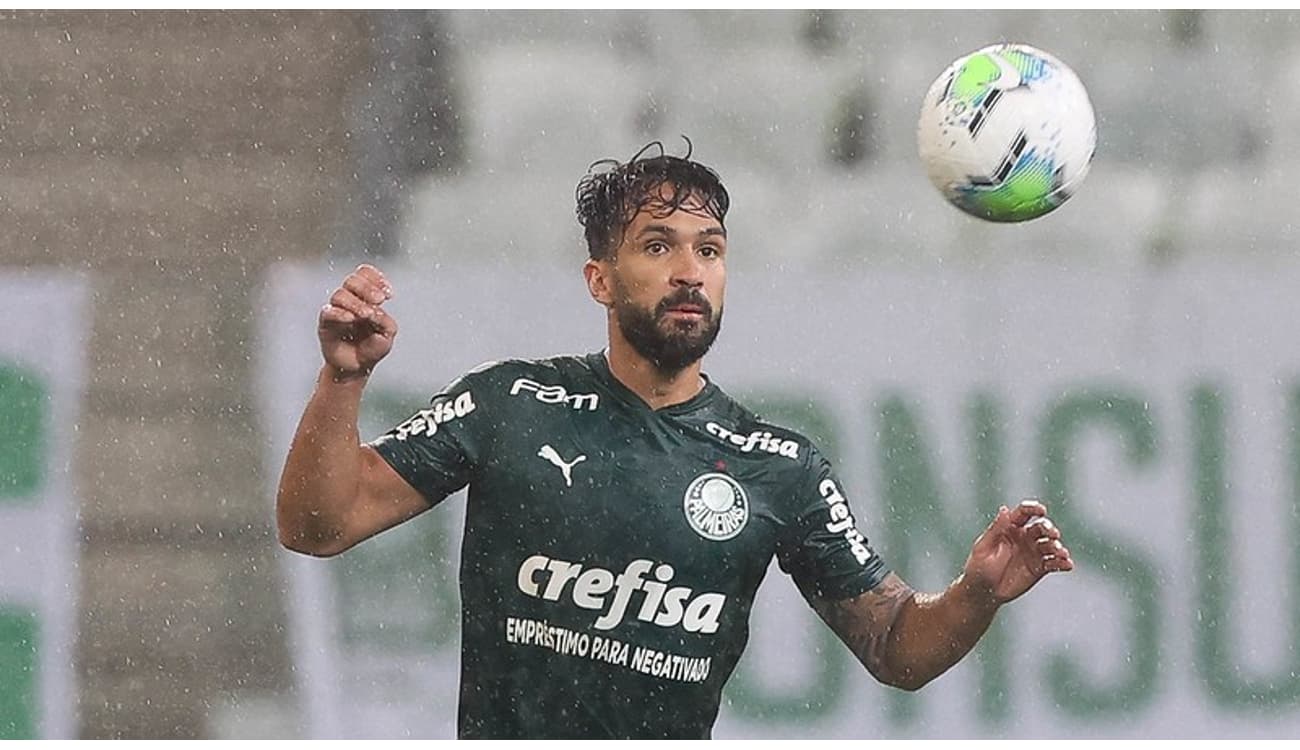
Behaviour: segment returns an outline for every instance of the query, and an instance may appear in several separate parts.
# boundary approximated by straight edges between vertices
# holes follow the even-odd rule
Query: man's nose
[[[679,254],[673,265],[671,282],[676,286],[698,287],[703,285],[703,262],[692,249]]]

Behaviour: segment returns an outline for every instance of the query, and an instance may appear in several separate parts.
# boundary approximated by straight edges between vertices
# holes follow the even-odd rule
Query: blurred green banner
[[[6,334],[0,338],[0,739],[75,739],[77,695],[74,668],[78,541],[76,500],[70,468],[83,384],[84,350],[91,323],[84,315],[86,290],[79,276],[16,272],[0,274],[0,318],[6,322]]]

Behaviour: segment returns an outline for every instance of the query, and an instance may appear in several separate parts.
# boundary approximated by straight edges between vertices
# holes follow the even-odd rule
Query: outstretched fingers
[[[1040,500],[1030,498],[1025,500],[1015,507],[1000,513],[998,520],[1006,519],[1012,538],[1017,538],[1027,565],[1039,575],[1054,572],[1074,570],[1074,564],[1069,549],[1064,545],[1062,532],[1048,516],[1046,507]]]
[[[1032,554],[1040,565],[1044,573],[1048,572],[1073,570],[1074,566],[1069,550],[1062,541],[1062,533],[1048,517],[1040,516],[1024,526],[1025,539],[1032,545]]]
[[[1010,511],[1010,520],[1013,526],[1023,526],[1036,519],[1045,517],[1047,512],[1045,505],[1037,499],[1026,499]]]

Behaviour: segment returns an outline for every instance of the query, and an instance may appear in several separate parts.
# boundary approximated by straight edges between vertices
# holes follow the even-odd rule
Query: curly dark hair
[[[652,204],[658,215],[666,216],[680,209],[706,212],[725,226],[725,216],[729,208],[729,196],[718,175],[712,169],[690,159],[692,148],[690,140],[684,137],[688,152],[682,157],[668,155],[662,142],[655,140],[644,147],[625,164],[611,158],[594,162],[576,187],[577,219],[583,227],[590,257],[597,260],[609,259],[622,240],[622,235],[637,213]],[[665,185],[671,185],[672,193],[665,199],[662,190]],[[646,156],[654,149],[658,149],[658,155]]]

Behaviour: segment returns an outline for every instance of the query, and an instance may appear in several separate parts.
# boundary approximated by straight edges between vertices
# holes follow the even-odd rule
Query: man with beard
[[[357,435],[357,409],[368,374],[392,347],[398,326],[382,307],[393,291],[381,271],[365,264],[347,277],[320,312],[318,332],[325,362],[289,452],[279,488],[277,513],[281,543],[305,554],[332,556],[435,505],[467,484],[469,491],[460,574],[462,601],[461,737],[701,738],[710,736],[724,686],[745,646],[752,600],[773,556],[817,612],[879,681],[912,691],[947,670],[975,645],[1000,606],[1024,593],[1048,572],[1073,569],[1070,555],[1040,502],[1004,507],[974,543],[960,576],[941,594],[918,594],[887,568],[859,530],[831,466],[806,437],[754,416],[702,373],[701,360],[720,330],[725,288],[728,194],[712,169],[660,152],[621,162],[598,162],[579,184],[576,201],[590,256],[583,269],[589,293],[607,311],[608,349],[587,355],[490,363],[457,379],[433,397],[430,406],[367,445]]]

